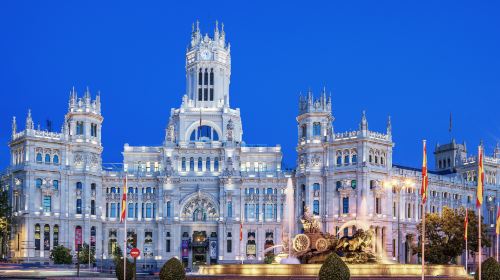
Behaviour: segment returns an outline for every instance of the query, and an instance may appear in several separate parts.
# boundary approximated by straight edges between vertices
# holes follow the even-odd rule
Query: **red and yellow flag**
[[[466,208],[465,216],[464,225],[464,239],[467,240],[468,236],[468,209]]]
[[[124,182],[123,188],[123,192],[121,204],[121,210],[120,223],[124,222],[126,218],[127,200],[127,177],[125,177]]]
[[[476,207],[480,208],[483,202],[484,175],[483,158],[483,148],[481,144],[478,148],[478,164],[477,185],[477,196]]]
[[[241,242],[243,239],[243,222],[241,222],[240,225],[240,236],[239,237]]]
[[[496,226],[496,234],[499,235],[500,235],[500,205],[497,206],[497,211]]]
[[[422,204],[425,204],[427,199],[428,180],[427,163],[426,144],[426,140],[423,140],[423,153],[422,172],[422,184],[421,188]]]

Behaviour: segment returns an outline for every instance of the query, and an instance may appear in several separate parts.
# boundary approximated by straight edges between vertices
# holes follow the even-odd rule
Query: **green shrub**
[[[482,266],[481,280],[498,280],[500,276],[500,265],[494,258],[490,257],[483,262],[481,268]],[[477,271],[476,269],[475,279],[477,280],[479,276]]]
[[[272,254],[267,254],[264,258],[264,263],[267,264],[273,264],[275,260],[275,255],[271,253]]]
[[[61,245],[54,247],[50,252],[50,258],[54,263],[55,264],[72,264],[72,260],[71,249],[65,247]]]
[[[186,279],[184,267],[180,261],[176,258],[171,258],[165,263],[161,269],[160,274],[160,279],[163,280],[184,280]]]
[[[126,274],[126,280],[132,280],[134,276],[135,272],[135,267],[133,263],[127,260],[126,269],[127,267]],[[124,264],[123,259],[120,261],[118,261],[114,264],[116,264],[116,268],[115,270],[116,276],[118,279],[119,280],[124,280],[123,273],[123,266]]]
[[[350,280],[350,272],[348,267],[343,261],[336,253],[331,253],[327,258],[321,267],[319,274],[319,280]]]

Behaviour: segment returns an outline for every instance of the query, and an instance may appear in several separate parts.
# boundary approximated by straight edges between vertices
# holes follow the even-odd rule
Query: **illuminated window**
[[[43,162],[42,161],[42,154],[41,153],[37,153],[36,157],[36,161],[39,163]]]
[[[35,185],[38,189],[39,188],[42,186],[43,182],[41,178],[37,178],[35,181]]]
[[[59,164],[59,156],[58,155],[54,155],[53,159],[53,163],[55,164]]]
[[[349,212],[349,197],[344,197],[343,200],[343,214],[348,214]]]
[[[50,212],[51,210],[51,196],[47,195],[46,194],[43,198],[43,211],[46,212]]]
[[[320,213],[320,207],[319,200],[314,200],[313,203],[313,214],[315,215],[319,215]]]
[[[84,133],[84,123],[81,121],[77,121],[76,124],[76,134],[79,135],[83,135]]]
[[[181,161],[181,169],[182,171],[186,171],[186,159],[184,156]]]
[[[321,124],[319,122],[315,122],[314,124],[313,122],[313,136],[321,136]]]
[[[48,154],[46,154],[45,157],[45,163],[50,163],[51,159],[50,155]]]

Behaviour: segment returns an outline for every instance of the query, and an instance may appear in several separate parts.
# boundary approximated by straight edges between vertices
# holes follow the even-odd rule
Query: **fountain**
[[[378,277],[382,276],[399,278],[404,277],[415,277],[421,275],[421,264],[396,264],[382,263],[382,258],[374,254],[372,250],[373,244],[373,231],[362,217],[365,217],[366,209],[361,209],[357,220],[349,221],[343,224],[335,235],[322,231],[318,218],[312,215],[306,206],[304,213],[300,220],[304,229],[303,233],[292,236],[295,222],[294,199],[294,190],[292,180],[288,179],[286,190],[286,215],[283,223],[286,228],[286,234],[281,245],[277,245],[265,250],[264,253],[281,246],[282,251],[277,257],[281,259],[279,264],[236,264],[201,266],[199,272],[202,278],[191,277],[190,279],[204,279],[218,279],[223,275],[239,278],[249,277],[253,279],[257,277],[268,276],[279,277],[275,279],[289,279],[290,276],[317,277],[322,264],[329,254],[336,253],[346,262],[350,270],[351,276],[362,277]],[[456,265],[425,265],[425,276],[447,276],[443,279],[467,279],[467,274],[462,266]],[[351,236],[345,236],[337,240],[336,236],[345,228],[356,224],[357,231]],[[362,201],[362,206],[366,208],[366,201]],[[384,250],[376,250],[380,253]]]

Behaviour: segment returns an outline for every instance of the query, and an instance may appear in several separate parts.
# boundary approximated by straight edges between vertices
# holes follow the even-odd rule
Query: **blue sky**
[[[232,54],[231,106],[241,108],[245,142],[257,144],[283,145],[285,163],[292,168],[295,162],[297,100],[300,92],[310,88],[318,94],[324,85],[332,94],[335,132],[357,129],[362,111],[366,109],[370,130],[385,131],[387,115],[392,116],[394,147],[394,163],[412,166],[421,166],[421,139],[428,139],[431,151],[437,142],[444,143],[450,140],[448,129],[450,111],[453,115],[453,135],[459,142],[466,141],[470,152],[475,154],[480,138],[484,140],[488,155],[499,139],[500,131],[500,22],[498,2],[468,1],[324,1],[283,2],[265,1],[135,1],[1,1],[0,6],[0,102],[0,168],[7,167],[9,160],[8,142],[10,137],[12,116],[17,116],[19,126],[23,128],[27,110],[31,107],[35,122],[45,126],[46,119],[51,119],[55,128],[60,129],[67,107],[69,90],[74,85],[81,95],[87,85],[92,92],[101,91],[104,120],[103,131],[103,162],[121,162],[123,145],[161,145],[171,107],[179,107],[185,88],[184,57],[190,34],[192,22],[199,18],[202,31],[212,33],[216,19],[224,23]]]

